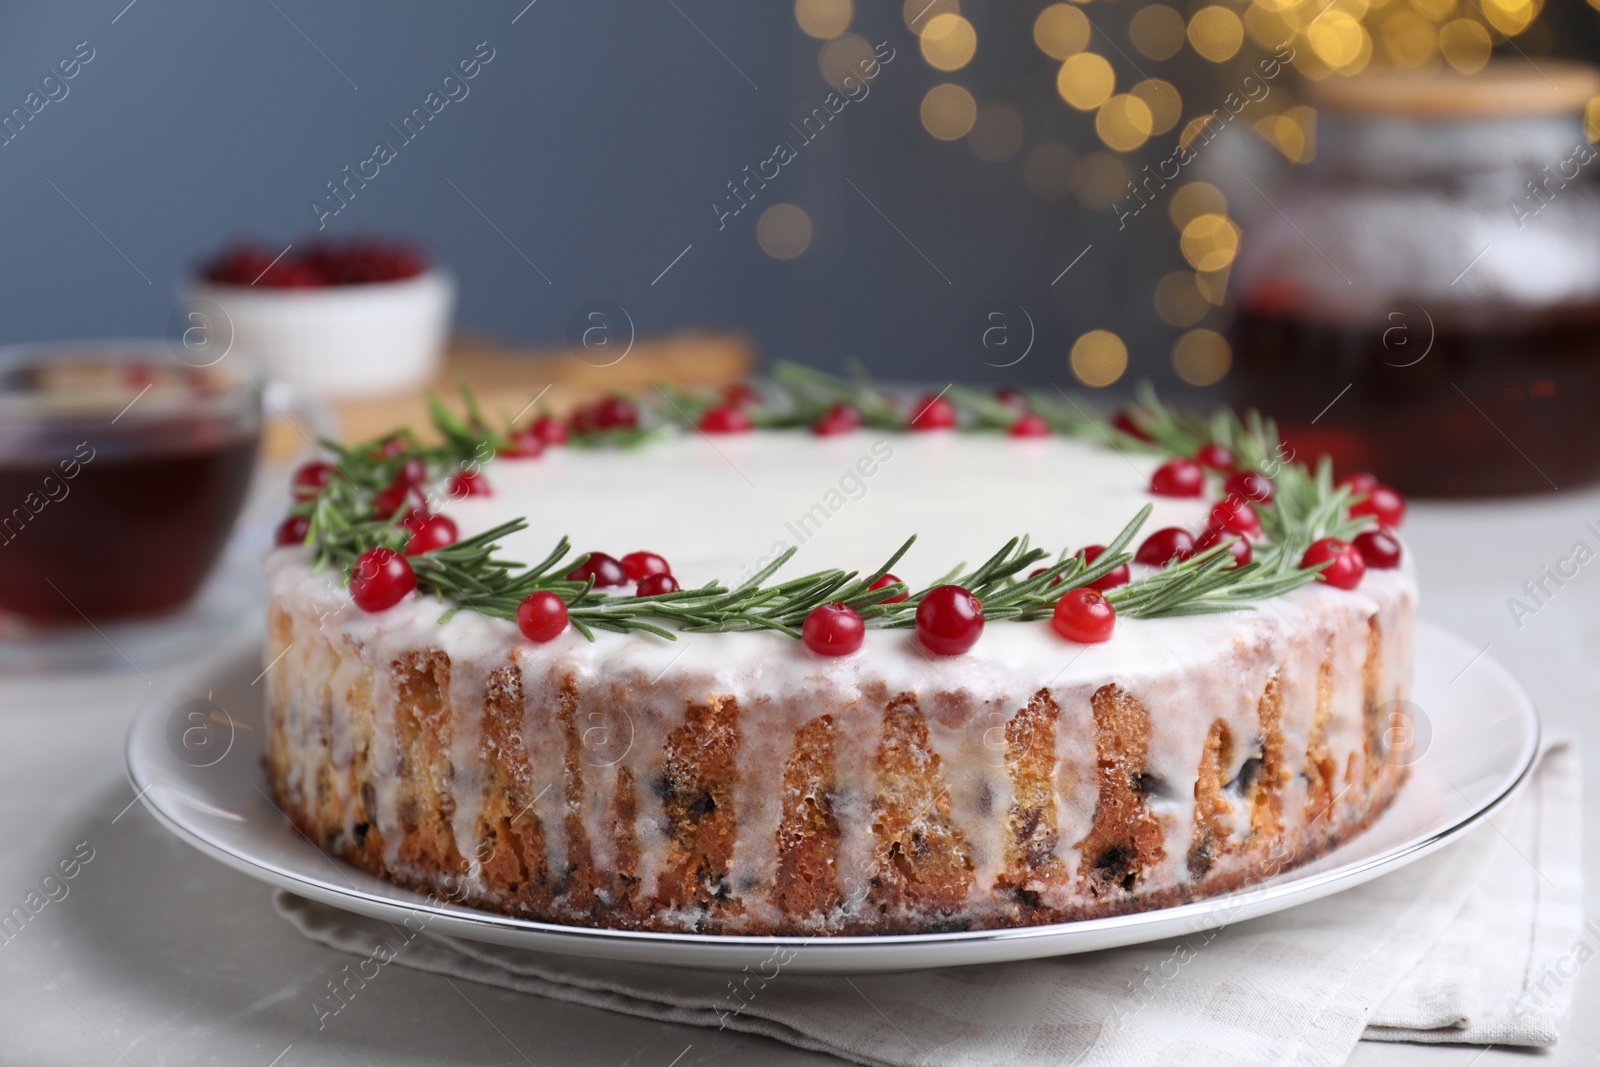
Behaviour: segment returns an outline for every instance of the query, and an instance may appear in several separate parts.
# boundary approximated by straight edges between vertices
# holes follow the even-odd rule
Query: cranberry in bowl
[[[222,312],[217,328],[227,332],[233,347],[261,358],[273,379],[317,395],[342,397],[380,395],[411,390],[433,380],[443,356],[454,300],[454,282],[415,245],[389,239],[355,238],[336,241],[306,237],[290,243],[237,242],[205,260],[184,293],[189,306]]]
[[[0,349],[0,619],[6,629],[75,626],[166,615],[186,605],[220,558],[248,492],[260,435],[262,378],[254,362],[236,352],[207,367],[178,360],[164,341],[33,345]]]

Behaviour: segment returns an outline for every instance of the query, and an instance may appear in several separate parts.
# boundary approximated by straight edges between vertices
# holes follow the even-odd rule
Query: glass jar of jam
[[[164,341],[25,346],[0,351],[0,632],[160,616],[178,609],[194,595],[219,558],[245,499],[254,465],[261,420],[260,376],[251,362],[236,354],[208,366],[193,366],[175,357]]]
[[[1303,455],[1330,454],[1341,471],[1369,470],[1409,495],[1462,496],[1549,491],[1600,479],[1600,286],[1600,159],[1584,132],[1583,107],[1600,93],[1600,72],[1544,60],[1541,64],[1492,65],[1477,75],[1379,75],[1322,81],[1309,94],[1318,110],[1318,158],[1247,225],[1233,279],[1234,401],[1276,417],[1287,440]]]

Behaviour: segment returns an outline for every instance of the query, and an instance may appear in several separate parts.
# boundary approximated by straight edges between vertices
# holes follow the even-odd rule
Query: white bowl
[[[436,268],[415,277],[397,281],[313,289],[288,289],[214,284],[199,278],[189,284],[184,294],[188,308],[210,318],[220,308],[216,329],[231,335],[231,346],[260,358],[274,381],[281,381],[299,390],[330,397],[372,396],[412,390],[434,379],[441,363],[454,304],[455,286],[451,276]]]

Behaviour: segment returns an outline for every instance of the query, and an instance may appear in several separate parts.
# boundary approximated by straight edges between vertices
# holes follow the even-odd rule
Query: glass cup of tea
[[[203,366],[179,358],[164,340],[35,344],[0,349],[0,621],[47,629],[158,617],[175,612],[192,599],[221,556],[249,490],[261,431],[262,376],[256,363],[237,352]]]

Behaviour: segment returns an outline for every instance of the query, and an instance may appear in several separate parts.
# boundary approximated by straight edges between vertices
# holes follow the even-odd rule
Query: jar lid
[[[1330,78],[1308,84],[1306,96],[1311,104],[1320,109],[1343,114],[1441,119],[1458,119],[1533,116],[1579,113],[1600,93],[1600,70],[1581,63],[1541,59],[1537,66],[1527,61],[1495,60],[1472,76],[1450,71],[1427,74],[1389,72]]]

